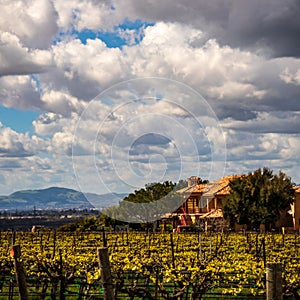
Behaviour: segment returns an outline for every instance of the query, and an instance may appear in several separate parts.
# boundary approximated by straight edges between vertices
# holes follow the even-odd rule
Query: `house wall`
[[[196,215],[209,212],[216,209],[223,209],[224,204],[226,200],[227,194],[225,193],[217,193],[214,198],[209,199],[201,198],[202,193],[198,191],[195,193],[193,192],[190,197],[177,211],[177,213],[182,214],[187,214]],[[279,229],[282,227],[288,228],[292,227],[296,230],[300,230],[300,188],[295,189],[295,198],[294,202],[291,206],[292,214],[288,213],[289,209],[280,213],[280,217],[275,226]],[[197,223],[196,216],[192,216],[193,218],[186,223]],[[235,226],[237,231],[241,230],[240,226]]]
[[[280,211],[280,216],[278,220],[276,221],[275,226],[276,228],[281,229],[282,227],[289,228],[293,228],[295,229],[293,214],[289,214],[290,208],[285,209],[287,210]]]
[[[298,192],[296,192],[295,196],[295,200],[292,206],[291,207],[293,215],[294,229],[299,230],[300,226],[300,193]]]
[[[197,198],[189,198],[186,203],[187,203],[186,211],[187,213],[192,214],[199,213],[199,203]]]
[[[220,197],[216,198],[216,209],[222,209],[223,207],[223,199],[221,199],[225,197],[219,198]]]
[[[215,204],[214,197],[212,200],[211,198],[208,202],[208,211],[210,211],[214,209],[215,209]]]
[[[200,213],[206,213],[216,209],[222,209],[223,207],[223,203],[225,196],[221,195],[222,196],[215,197],[211,199],[202,199],[202,207],[201,206],[200,201],[201,197],[192,197],[187,200],[182,206],[183,207],[185,212],[189,214]],[[204,207],[203,205],[204,203],[205,205]]]

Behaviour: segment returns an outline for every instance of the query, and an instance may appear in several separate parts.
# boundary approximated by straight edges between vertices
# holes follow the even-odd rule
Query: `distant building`
[[[221,229],[229,226],[225,220],[224,220],[222,211],[224,199],[230,193],[229,182],[234,179],[243,175],[233,175],[231,176],[227,176],[210,183],[201,183],[201,179],[196,176],[188,177],[188,187],[182,189],[178,191],[186,200],[184,202],[172,215],[172,217],[176,217],[177,221],[173,225],[177,231],[181,231],[193,225],[203,226],[207,230],[211,228]]]
[[[290,212],[293,218],[293,222],[294,228],[295,230],[299,231],[300,227],[300,186],[296,186],[294,187],[295,193],[295,198],[294,202],[291,206],[291,210]]]
[[[229,184],[231,180],[238,178],[245,175],[230,175],[209,183],[201,183],[201,179],[196,176],[188,177],[188,186],[178,191],[185,199],[182,205],[168,217],[173,219],[173,230],[180,231],[188,230],[188,228],[194,225],[200,226],[204,230],[208,230],[212,229],[219,230],[228,229],[229,227],[228,221],[224,220],[223,215],[223,205],[226,198],[230,192],[230,188]],[[281,212],[279,220],[275,223],[277,228],[293,226],[293,229],[299,230],[300,226],[300,186],[295,188],[295,201],[291,207],[291,208]],[[245,226],[236,224],[234,229],[237,231],[245,228]],[[294,226],[292,224],[292,219],[293,217]]]

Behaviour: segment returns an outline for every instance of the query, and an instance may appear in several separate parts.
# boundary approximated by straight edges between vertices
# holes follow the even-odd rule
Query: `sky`
[[[296,0],[238,0],[167,0],[161,1],[141,0],[58,0],[20,1],[0,0],[0,195],[7,195],[17,190],[46,188],[52,186],[61,186],[92,193],[131,192],[152,182],[177,181],[195,175],[211,181],[225,175],[246,173],[265,166],[277,173],[282,169],[296,184],[300,182],[300,2]]]

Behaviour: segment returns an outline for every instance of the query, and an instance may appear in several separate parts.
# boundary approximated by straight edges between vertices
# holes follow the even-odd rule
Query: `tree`
[[[162,183],[154,183],[146,184],[144,188],[137,190],[130,194],[121,201],[118,206],[112,207],[103,211],[104,214],[113,219],[130,223],[147,223],[159,220],[163,215],[174,212],[182,203],[183,199],[182,195],[176,192],[177,189],[187,186],[187,182],[182,180],[176,184],[170,181],[166,181]]]
[[[153,183],[147,184],[144,186],[146,187],[139,190],[135,190],[134,193],[129,194],[128,196],[124,198],[124,201],[127,201],[135,203],[147,203],[159,200],[174,190],[173,189],[177,185],[169,181],[165,181],[164,183]]]
[[[119,208],[123,214],[126,213],[132,223],[138,223],[142,222],[148,223],[158,219],[160,219],[160,215],[170,211],[166,210],[170,204],[171,196],[176,185],[174,182],[166,181],[162,183],[150,183],[145,185],[145,187],[135,191],[124,198],[124,200],[120,202]]]
[[[278,175],[272,173],[274,172],[265,167],[263,170],[258,169],[253,172],[235,179],[230,182],[230,187],[231,191],[224,204],[223,210],[225,218],[229,218],[231,224],[246,224],[248,228],[258,228],[260,224],[264,224],[268,229],[270,225],[274,225],[280,216],[280,212],[288,208],[293,201],[294,195],[293,185],[290,178],[280,171]]]

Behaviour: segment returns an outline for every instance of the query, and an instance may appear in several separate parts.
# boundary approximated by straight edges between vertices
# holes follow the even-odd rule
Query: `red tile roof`
[[[215,195],[228,195],[230,191],[229,184],[230,181],[237,178],[238,178],[244,175],[229,175],[231,176],[226,176],[210,183],[204,184],[196,184],[192,186],[187,187],[180,190],[178,192],[182,194],[201,194],[204,196],[211,197]]]
[[[203,219],[206,218],[223,218],[223,213],[221,209],[216,209],[214,210],[213,210],[209,212],[202,215],[201,216],[200,218],[202,219],[203,217]]]
[[[295,193],[300,193],[300,186],[295,186],[293,187],[295,191]]]

